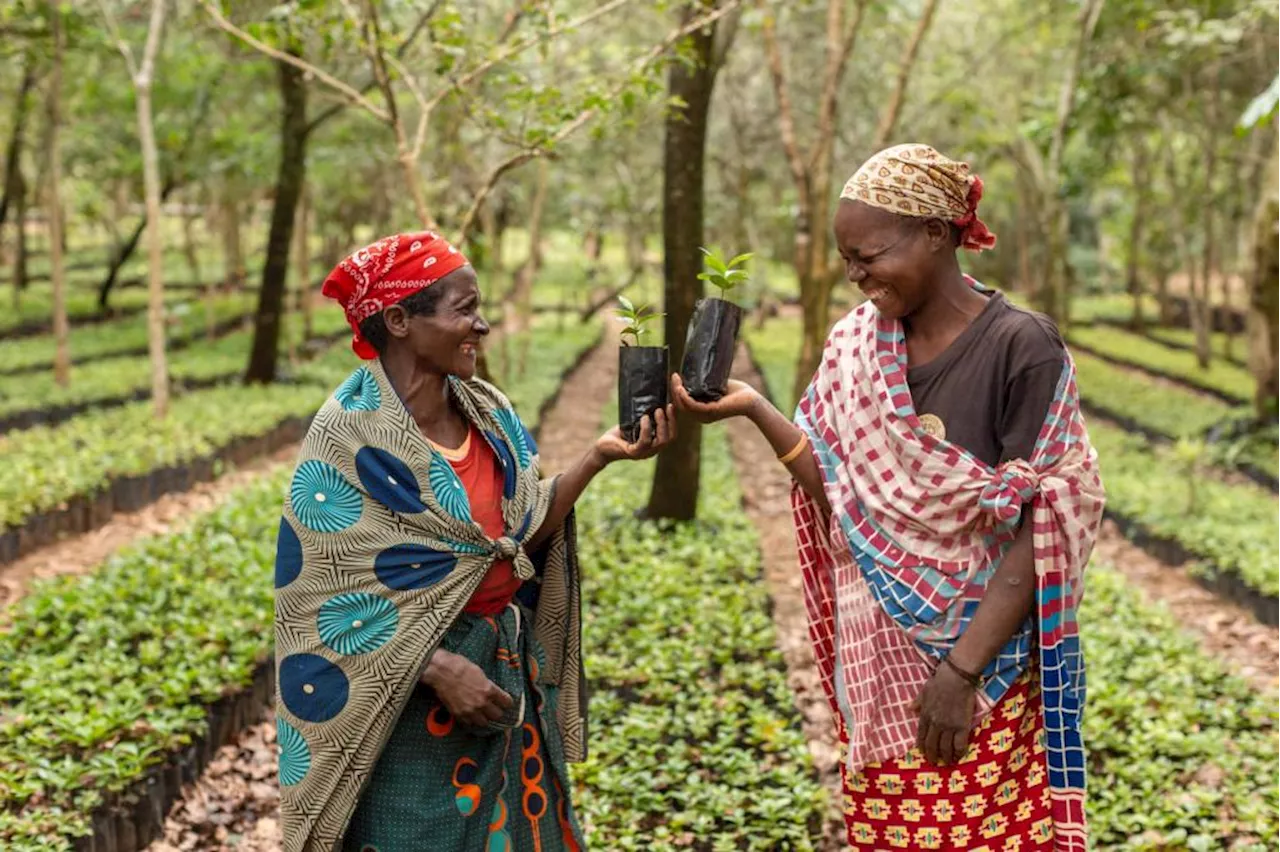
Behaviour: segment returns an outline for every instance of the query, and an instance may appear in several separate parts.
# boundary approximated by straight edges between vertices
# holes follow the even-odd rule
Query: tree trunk
[[[243,288],[247,278],[241,239],[240,206],[235,189],[228,185],[225,187],[219,216],[223,243],[224,273],[226,285],[237,290]]]
[[[295,243],[298,297],[298,304],[297,308],[302,320],[301,343],[308,341],[313,337],[314,292],[315,288],[311,277],[310,222],[309,194],[305,185],[301,190],[295,226]]]
[[[9,209],[11,204],[15,206],[15,213],[21,201],[20,197],[26,192],[21,170],[21,155],[24,144],[30,92],[34,88],[36,80],[34,59],[29,52],[24,55],[23,77],[19,88],[13,113],[13,124],[6,153],[3,191],[0,195],[0,235],[7,218]],[[25,281],[25,258],[24,256],[23,279]],[[15,274],[15,287],[19,280]],[[14,255],[17,263],[18,254]]]
[[[1254,216],[1252,234],[1252,253],[1249,275],[1249,307],[1250,367],[1256,382],[1254,405],[1258,419],[1274,422],[1280,381],[1280,287],[1276,284],[1280,278],[1280,254],[1278,250],[1278,219],[1280,215],[1280,199],[1277,188],[1277,181],[1280,174],[1280,149],[1273,149],[1267,178],[1261,184],[1265,189]]]
[[[144,212],[143,218],[138,222],[129,238],[114,255],[107,274],[98,287],[98,297],[99,309],[103,312],[108,311],[110,295],[118,279],[120,271],[132,256],[148,227],[150,216],[149,212]],[[177,182],[170,176],[160,189],[158,209],[178,186]]]
[[[1158,322],[1160,326],[1168,327],[1174,325],[1174,307],[1169,285],[1171,272],[1163,261],[1158,272],[1156,293],[1158,305]]]
[[[282,106],[281,155],[276,182],[272,215],[255,324],[251,355],[245,378],[246,382],[268,383],[276,379],[282,313],[284,309],[292,235],[298,203],[305,181],[305,150],[307,138],[306,85],[303,72],[288,63],[277,61]]]
[[[142,66],[135,79],[137,111],[142,152],[147,218],[148,266],[148,345],[152,376],[152,399],[154,415],[158,419],[166,418],[169,405],[169,390],[165,343],[165,308],[163,282],[162,190],[159,171],[159,162],[152,116],[151,101],[154,62],[164,24],[166,0],[153,0],[146,51]]]
[[[1059,92],[1056,118],[1045,171],[1046,184],[1044,189],[1046,236],[1039,308],[1065,329],[1069,319],[1067,312],[1067,288],[1071,275],[1067,253],[1069,241],[1069,214],[1065,201],[1060,195],[1062,183],[1062,167],[1071,117],[1085,56],[1102,11],[1104,0],[1087,0],[1080,13],[1079,34]]]
[[[537,186],[530,213],[530,254],[520,271],[516,294],[517,324],[521,331],[528,332],[532,323],[534,285],[540,272],[544,257],[542,242],[544,214],[549,185],[550,164],[546,158],[540,158],[538,168]],[[521,338],[517,377],[523,379],[529,358],[529,349],[532,335],[525,333]]]
[[[1145,142],[1140,139],[1135,142],[1133,171],[1134,187],[1134,206],[1129,237],[1126,277],[1127,290],[1132,299],[1132,310],[1129,325],[1132,332],[1143,333],[1145,326],[1145,317],[1143,307],[1144,295],[1141,277],[1141,262],[1147,201],[1149,195],[1150,175],[1149,158]]]
[[[14,179],[12,199],[14,206],[14,232],[15,236],[13,266],[13,304],[16,312],[20,305],[22,293],[28,284],[28,247],[26,226],[27,212],[27,190],[25,178],[19,168]]]
[[[1215,72],[1215,80],[1210,86],[1208,113],[1206,117],[1205,164],[1205,203],[1200,206],[1203,217],[1203,269],[1201,277],[1201,297],[1193,303],[1196,357],[1201,369],[1209,368],[1212,355],[1212,342],[1213,283],[1217,266],[1217,250],[1215,230],[1215,182],[1218,160],[1217,140],[1214,134],[1218,119],[1218,105],[1221,76],[1220,72]]]
[[[689,36],[689,62],[672,63],[669,73],[669,94],[672,102],[685,104],[681,109],[671,108],[665,122],[663,200],[664,285],[664,330],[672,370],[678,370],[683,358],[686,329],[703,288],[697,276],[702,270],[702,256],[699,250],[704,240],[704,171],[709,112],[716,73],[712,60],[715,28],[708,28]],[[693,419],[679,415],[679,437],[659,455],[646,515],[651,518],[690,520],[696,516],[700,476],[701,428]],[[684,12],[686,23],[698,10],[692,4]]]
[[[51,0],[49,14],[52,39],[52,53],[48,87],[46,126],[46,150],[49,156],[47,187],[47,208],[52,291],[52,320],[55,343],[54,374],[56,383],[61,387],[67,387],[70,382],[69,326],[66,304],[64,265],[63,214],[60,197],[61,169],[59,138],[64,37],[61,12],[58,0]]]
[[[190,212],[190,205],[184,203],[182,213],[183,237],[183,248],[184,258],[188,267],[193,283],[201,281],[201,274],[198,255],[197,241],[194,232],[194,224],[198,214]]]
[[[878,126],[872,147],[875,152],[883,149],[896,129],[910,79],[921,46],[935,16],[939,0],[926,0],[916,27],[906,46],[900,63],[898,80]]]

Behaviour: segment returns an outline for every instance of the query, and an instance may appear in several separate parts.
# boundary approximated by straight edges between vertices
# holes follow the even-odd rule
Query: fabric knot
[[[512,538],[503,536],[493,542],[493,554],[497,557],[504,560],[512,560],[520,553],[520,547]]]
[[[986,483],[979,497],[979,506],[994,516],[1001,525],[1006,525],[1014,522],[1020,517],[1023,506],[1034,497],[1039,488],[1039,477],[1035,470],[1024,461],[1015,460],[1001,466],[997,471],[995,476]]]

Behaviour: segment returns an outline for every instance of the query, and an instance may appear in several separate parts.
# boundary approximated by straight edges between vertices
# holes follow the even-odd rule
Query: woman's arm
[[[534,551],[559,529],[590,482],[611,462],[621,460],[641,460],[655,455],[675,438],[677,433],[674,406],[669,405],[665,411],[658,409],[652,419],[646,416],[642,421],[639,437],[634,444],[627,444],[617,426],[604,435],[568,470],[557,479],[551,505],[542,524],[526,544],[526,550]]]
[[[754,424],[769,443],[779,459],[789,454],[807,439],[804,432],[751,386],[743,382],[731,380],[726,394],[717,402],[703,403],[694,400],[684,388],[679,374],[672,377],[672,394],[678,406],[702,423],[710,423],[735,416],[745,416]],[[824,513],[830,513],[830,506],[825,490],[821,472],[810,448],[806,446],[784,465],[795,481],[817,502]]]
[[[950,663],[940,664],[916,701],[920,716],[917,745],[929,761],[936,765],[946,765],[959,761],[966,752],[976,704],[976,678],[1022,625],[1033,609],[1036,589],[1031,514],[1029,507],[1024,513],[1021,526],[1012,544],[997,568],[972,619],[948,656]]]

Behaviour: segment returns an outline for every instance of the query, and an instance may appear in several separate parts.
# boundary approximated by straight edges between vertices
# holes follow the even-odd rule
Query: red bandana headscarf
[[[377,357],[377,351],[361,336],[360,323],[370,316],[433,284],[468,263],[464,255],[435,232],[425,231],[386,237],[358,250],[340,262],[323,282],[322,293],[340,304],[353,331],[352,349],[361,359],[370,360]]]

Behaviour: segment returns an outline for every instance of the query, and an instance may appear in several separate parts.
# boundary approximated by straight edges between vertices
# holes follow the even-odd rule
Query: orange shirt
[[[454,451],[436,445],[455,470],[468,496],[473,520],[479,524],[489,538],[496,539],[505,534],[502,504],[504,476],[493,451],[483,436],[473,427],[463,445]],[[465,608],[466,612],[484,615],[493,615],[501,612],[511,600],[521,583],[514,573],[513,563],[508,559],[495,562]]]

